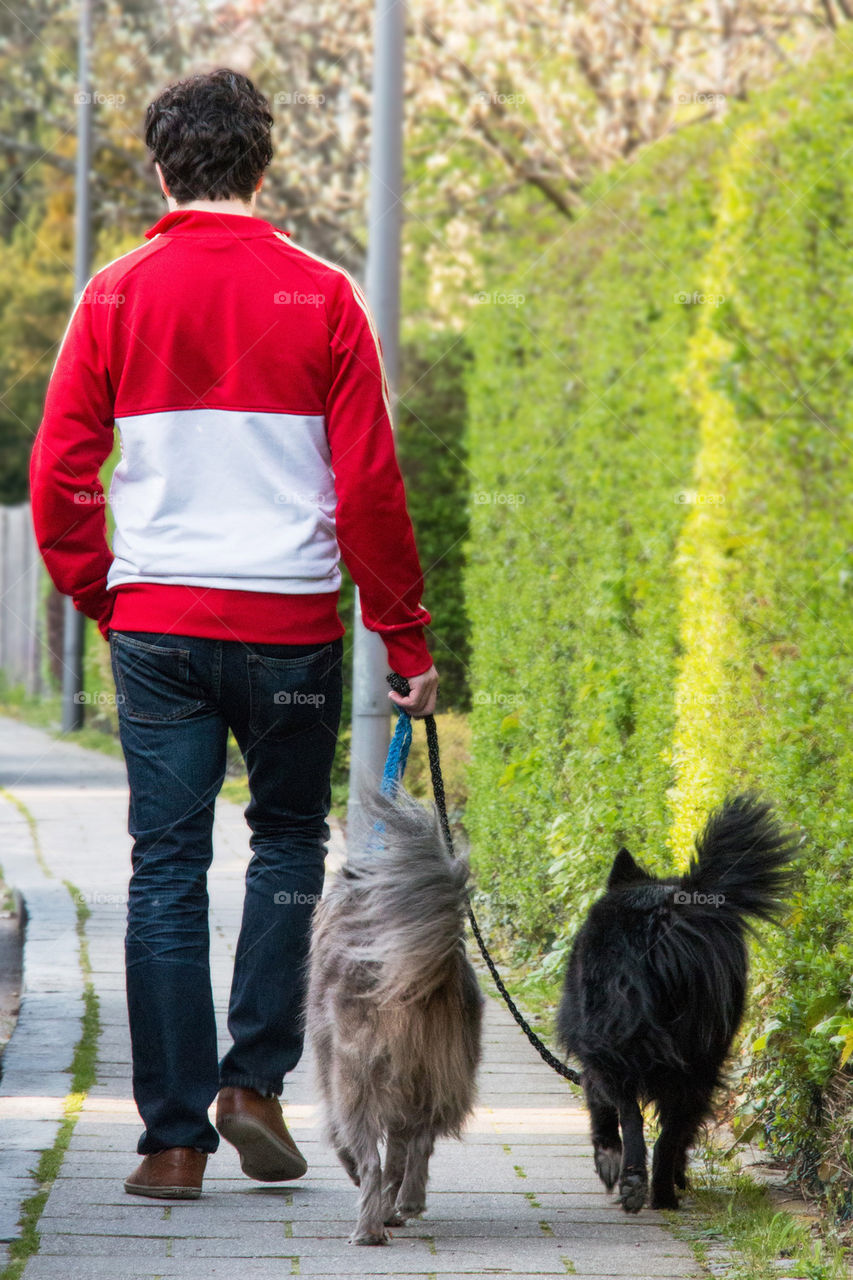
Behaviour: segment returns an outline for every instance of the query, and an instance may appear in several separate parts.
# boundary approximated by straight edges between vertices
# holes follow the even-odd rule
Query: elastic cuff
[[[74,606],[77,610],[96,622],[105,639],[115,601],[115,592],[107,590],[105,577],[97,582],[89,585],[73,593]]]
[[[415,627],[404,631],[382,634],[391,668],[400,675],[408,678],[422,674],[430,669],[433,663],[427,646],[423,627]]]

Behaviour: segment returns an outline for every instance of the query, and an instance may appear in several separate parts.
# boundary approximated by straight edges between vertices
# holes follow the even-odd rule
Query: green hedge
[[[468,532],[465,374],[470,357],[465,341],[452,331],[437,331],[408,337],[403,347],[402,372],[397,413],[397,450],[425,578],[424,601],[434,620],[428,632],[428,642],[441,678],[441,707],[461,710],[468,706],[469,640],[462,571],[464,545]]]
[[[729,169],[721,191],[715,269],[730,300],[708,320],[709,340],[700,356],[736,426],[726,508],[731,566],[718,603],[732,618],[740,639],[727,675],[729,710],[708,736],[706,751],[764,788],[807,834],[802,893],[781,935],[770,935],[771,951],[761,955],[755,1014],[760,1034],[751,1065],[753,1105],[773,1141],[807,1182],[838,1190],[845,1213],[850,1210],[852,1089],[847,1057],[853,1047],[850,842],[853,829],[853,713],[851,709],[851,661],[853,437],[853,307],[850,229],[853,183],[844,154],[853,144],[853,116],[847,71],[830,66],[821,74],[804,77],[753,112],[731,144]]]
[[[612,175],[591,194],[590,212],[528,271],[532,248],[504,292],[523,291],[523,303],[493,307],[474,329],[475,366],[471,378],[470,464],[475,484],[467,581],[472,630],[475,753],[468,820],[481,877],[494,885],[506,919],[536,945],[561,942],[598,887],[616,842],[662,850],[669,825],[666,796],[671,779],[665,752],[674,728],[673,690],[678,642],[678,600],[672,590],[672,561],[685,510],[678,497],[689,490],[698,432],[696,413],[681,395],[672,377],[697,322],[695,309],[676,298],[697,288],[695,266],[712,226],[710,171],[722,140],[710,133],[661,145],[615,183]]]
[[[745,1037],[743,1109],[812,1184],[846,1189],[853,1181],[847,1138],[851,1106],[849,1053],[853,1048],[850,843],[853,814],[850,670],[853,335],[850,224],[853,115],[845,57],[827,56],[726,118],[652,147],[632,168],[608,175],[590,194],[589,209],[569,233],[520,256],[500,289],[524,291],[524,303],[482,311],[472,335],[470,459],[474,488],[467,584],[473,648],[474,759],[468,820],[480,882],[494,891],[495,916],[511,925],[523,951],[545,955],[545,973],[558,971],[571,935],[621,841],[659,868],[682,865],[704,812],[734,787],[757,786],[807,835],[802,888],[789,919],[758,954],[752,1023]]]

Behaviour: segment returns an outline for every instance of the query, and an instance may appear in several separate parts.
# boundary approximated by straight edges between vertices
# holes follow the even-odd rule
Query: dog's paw
[[[401,1226],[405,1224],[405,1219],[396,1208],[391,1210],[390,1210],[384,1220],[385,1226]]]
[[[669,1187],[665,1188],[655,1188],[653,1185],[650,1200],[650,1208],[657,1210],[677,1210],[679,1207],[679,1200],[673,1188]]]
[[[395,1207],[395,1213],[404,1219],[419,1217],[426,1211],[426,1203],[398,1202]]]
[[[646,1200],[648,1184],[646,1174],[640,1171],[630,1171],[621,1178],[619,1186],[619,1198],[621,1206],[626,1213],[638,1213],[642,1208]]]
[[[622,1154],[621,1149],[600,1147],[595,1150],[594,1157],[595,1167],[597,1174],[608,1190],[612,1190],[618,1179],[621,1166]]]
[[[359,1233],[357,1229],[349,1239],[349,1243],[356,1245],[371,1246],[387,1245],[389,1242],[389,1234],[383,1230],[381,1232],[367,1231]]]

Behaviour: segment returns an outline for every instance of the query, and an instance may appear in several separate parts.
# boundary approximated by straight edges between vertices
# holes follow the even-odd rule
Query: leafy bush
[[[466,436],[466,403],[463,378],[470,357],[465,341],[453,332],[426,332],[408,338],[403,348],[402,375],[397,415],[397,448],[425,579],[424,601],[434,619],[427,638],[441,678],[441,707],[464,709],[468,704],[469,639],[462,573],[464,542],[468,533]]]
[[[717,134],[658,146],[606,195],[612,176],[590,195],[590,212],[526,274],[523,306],[494,309],[474,330],[476,362],[468,390],[471,398],[470,459],[474,489],[467,583],[473,650],[474,754],[468,820],[482,878],[496,888],[507,920],[536,945],[559,946],[597,888],[619,841],[658,859],[665,849],[678,632],[678,601],[672,590],[672,562],[685,508],[678,496],[689,490],[698,429],[695,411],[673,380],[699,310],[677,300],[696,287],[695,262],[712,225],[709,169],[721,143]]]
[[[638,163],[599,182],[573,232],[515,257],[506,292],[524,280],[525,304],[479,314],[472,335],[470,463],[474,490],[467,582],[472,627],[474,730],[469,822],[477,871],[523,952],[544,954],[544,973],[558,971],[568,941],[622,842],[657,870],[683,865],[704,814],[730,790],[754,786],[775,800],[783,818],[807,833],[801,888],[785,926],[756,951],[756,980],[744,1064],[749,1096],[744,1107],[803,1178],[850,1198],[853,1175],[849,1139],[853,1030],[850,857],[852,717],[850,707],[851,400],[853,332],[850,237],[853,179],[843,158],[853,142],[853,116],[845,58],[829,56],[713,125],[655,146]]]
[[[448,813],[451,823],[458,826],[463,815],[468,794],[467,773],[470,761],[470,729],[468,717],[461,713],[452,711],[438,714],[436,720],[440,751],[440,759]],[[433,796],[429,760],[423,723],[419,721],[413,724],[413,738],[404,779],[406,787],[413,796],[431,803]],[[462,840],[459,847],[465,847]]]
[[[853,327],[849,225],[853,184],[839,157],[853,142],[853,114],[846,75],[829,64],[822,73],[786,87],[753,110],[733,141],[720,199],[715,267],[731,300],[709,317],[704,361],[735,426],[726,512],[731,567],[717,594],[716,608],[730,617],[738,641],[727,671],[729,707],[705,745],[709,755],[774,796],[787,820],[802,825],[807,835],[800,895],[782,933],[769,938],[769,951],[760,953],[757,992],[762,1025],[751,1066],[751,1096],[771,1141],[811,1186],[827,1185],[849,1202],[853,1171],[848,1140],[853,1094],[847,1061],[853,1046],[850,842],[853,718],[850,701],[849,621],[853,583],[849,565],[853,531],[849,506],[853,469],[850,447]]]

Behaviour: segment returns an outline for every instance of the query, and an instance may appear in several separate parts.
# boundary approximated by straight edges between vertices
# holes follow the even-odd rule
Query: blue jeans
[[[206,1113],[220,1086],[237,1085],[276,1095],[301,1055],[305,966],[313,908],[323,888],[331,771],[341,710],[341,640],[319,645],[254,644],[158,633],[111,631],[110,642],[121,738],[130,786],[129,830],[134,840],[126,941],[127,998],[132,1048],[134,1097],[145,1127],[137,1148],[142,1155],[178,1145],[214,1152],[220,1140]],[[251,800],[244,814],[253,834],[227,1020],[233,1045],[219,1064],[209,964],[207,871],[211,862],[214,803],[224,779],[229,727],[246,761]]]

